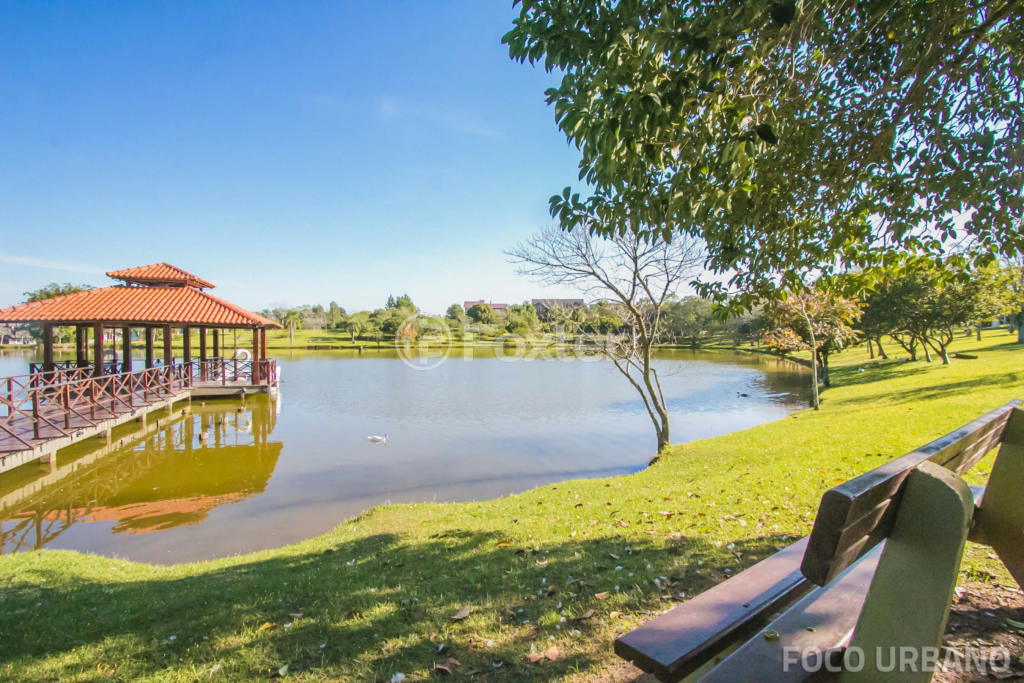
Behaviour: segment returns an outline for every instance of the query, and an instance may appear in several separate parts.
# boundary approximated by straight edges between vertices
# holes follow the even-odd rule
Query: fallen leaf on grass
[[[588,609],[587,611],[576,617],[571,621],[578,622],[587,620],[593,617],[595,613],[595,609]]]
[[[616,560],[619,560],[620,558],[621,557],[613,553],[609,553],[610,557]]]
[[[507,547],[511,545],[511,542],[506,540],[502,540],[504,541],[499,541],[497,544],[498,547]]]
[[[609,614],[609,618],[614,619],[619,617],[622,616],[622,612],[614,611]]]
[[[460,621],[466,619],[470,615],[470,611],[468,608],[464,608],[450,618],[454,621]]]
[[[266,622],[257,629],[257,633],[262,632],[266,630],[272,629],[277,623]]]
[[[612,526],[616,526],[620,527],[625,528],[629,526],[629,524],[623,520],[616,518],[612,525]]]
[[[299,619],[303,618],[303,613],[290,613],[290,617],[294,619]]]
[[[607,599],[610,593],[604,592],[601,593],[598,593],[594,595],[595,598],[602,601]]]
[[[547,587],[546,595],[550,597],[551,596],[558,592],[558,587],[554,585],[551,585]]]
[[[277,676],[282,678],[287,676],[289,671],[289,665],[283,665],[277,672]]]
[[[526,656],[532,664],[545,659],[552,661],[556,661],[559,657],[559,653],[556,646],[553,646],[543,653],[540,653],[533,651]]]
[[[543,560],[545,561],[538,561],[536,562],[536,566],[540,567],[544,567],[548,565],[548,560]]]
[[[461,664],[454,658],[451,657],[440,663],[435,663],[435,671],[442,675],[451,675],[456,667]]]

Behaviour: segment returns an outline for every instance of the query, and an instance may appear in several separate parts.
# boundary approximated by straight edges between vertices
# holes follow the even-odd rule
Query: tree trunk
[[[820,404],[818,386],[818,377],[817,346],[813,326],[805,309],[801,307],[801,312],[808,327],[808,330],[811,341],[811,349],[812,357],[811,361],[812,371],[812,400],[811,405],[815,411],[820,409]]]
[[[881,343],[881,338],[878,338],[876,341],[878,348],[878,352],[880,356],[883,360],[888,360],[888,357]]]
[[[979,323],[976,328],[976,338],[978,342],[982,342],[982,328],[980,323]]]
[[[942,339],[928,340],[926,338],[925,343],[931,347],[940,358],[943,365],[949,365],[950,361],[948,356],[946,343]]]
[[[931,363],[932,359],[927,341],[926,340],[922,342],[922,347],[924,351],[925,355],[926,362]]]
[[[657,435],[657,453],[660,455],[669,442],[670,431],[669,414],[661,400],[660,393],[660,388],[656,388],[652,382],[650,362],[650,350],[647,351],[643,366],[643,379],[650,400],[657,414],[658,418],[655,424]]]
[[[294,334],[295,328],[294,323],[289,323],[289,335],[290,345],[294,345]]]
[[[874,351],[874,346],[873,341],[869,339],[867,343],[869,354],[869,359],[874,360],[875,356]]]
[[[821,360],[822,379],[825,387],[828,388],[831,386],[830,381],[828,358],[828,353],[819,353]]]

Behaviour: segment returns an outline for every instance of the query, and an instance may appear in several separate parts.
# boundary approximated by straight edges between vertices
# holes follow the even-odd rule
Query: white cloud
[[[8,254],[0,253],[0,263],[5,263],[13,265],[59,271],[80,273],[94,275],[104,275],[105,271],[100,268],[87,265],[46,259],[39,259],[31,257],[25,257]]]
[[[489,137],[500,137],[501,133],[480,123],[478,117],[469,111],[454,109],[440,109],[423,105],[408,106],[397,98],[391,97],[384,97],[379,102],[379,112],[382,118],[393,120],[402,120],[408,122],[416,119],[427,120],[447,128],[466,133]]]

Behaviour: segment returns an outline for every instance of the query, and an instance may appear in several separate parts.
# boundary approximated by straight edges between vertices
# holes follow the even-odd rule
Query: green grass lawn
[[[941,435],[1024,393],[1024,350],[1004,331],[993,331],[981,342],[959,338],[954,350],[980,356],[948,365],[869,361],[861,348],[837,357],[833,370],[834,387],[823,393],[822,408],[723,437],[674,446],[647,471],[624,477],[564,482],[506,498],[475,503],[382,506],[341,524],[328,534],[292,546],[219,561],[162,567],[61,551],[36,552],[0,558],[0,679],[23,681],[202,681],[267,679],[287,665],[287,677],[305,681],[388,681],[399,671],[410,681],[432,679],[434,663],[453,656],[461,663],[455,676],[497,681],[596,680],[619,666],[612,652],[612,639],[675,603],[711,587],[809,531],[822,491]],[[976,580],[1012,581],[985,549],[972,547],[962,570]],[[528,653],[557,647],[557,661],[529,662]],[[976,466],[973,480],[985,478],[991,458]]]

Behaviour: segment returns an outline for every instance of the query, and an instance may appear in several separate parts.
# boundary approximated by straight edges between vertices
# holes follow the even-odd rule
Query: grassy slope
[[[824,394],[823,409],[715,439],[675,446],[652,468],[628,477],[565,482],[496,501],[460,504],[391,505],[372,510],[325,535],[290,547],[219,561],[162,568],[61,551],[41,552],[0,558],[0,675],[3,680],[236,680],[265,677],[286,663],[295,680],[388,680],[399,670],[411,680],[429,679],[439,642],[462,663],[458,672],[485,671],[489,680],[590,680],[615,663],[611,639],[669,605],[652,581],[659,576],[676,577],[672,593],[696,594],[808,531],[822,491],[946,432],[1024,392],[1024,350],[1003,331],[980,342],[958,339],[955,350],[980,353],[979,360],[954,361],[953,365],[868,362],[860,350],[844,354],[834,368],[835,387]],[[986,580],[1011,581],[984,549],[971,548],[963,570]],[[562,659],[533,665],[524,659],[532,645],[541,652],[556,643]],[[571,619],[591,608],[595,617],[576,624]],[[463,607],[472,612],[463,622],[450,619]],[[987,475],[988,459],[977,467],[975,478]]]

